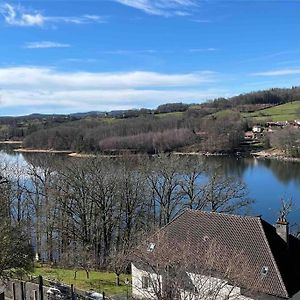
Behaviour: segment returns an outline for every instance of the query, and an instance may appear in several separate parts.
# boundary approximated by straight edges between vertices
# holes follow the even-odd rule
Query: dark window
[[[143,276],[142,279],[142,288],[144,289],[148,289],[150,286],[150,278],[145,276]]]

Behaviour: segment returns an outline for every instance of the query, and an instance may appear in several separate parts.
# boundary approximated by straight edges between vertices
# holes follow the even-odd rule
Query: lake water
[[[251,158],[214,157],[210,157],[205,159],[210,164],[218,165],[224,170],[225,174],[238,176],[244,180],[248,187],[249,197],[256,200],[251,209],[251,215],[261,215],[267,221],[272,224],[276,221],[280,207],[281,199],[292,199],[295,205],[294,210],[289,216],[289,220],[292,226],[295,223],[300,224],[300,163]],[[13,152],[8,146],[4,149],[0,150],[0,160],[10,161],[11,164],[18,164],[24,167],[30,162],[30,156],[39,154],[25,155]]]

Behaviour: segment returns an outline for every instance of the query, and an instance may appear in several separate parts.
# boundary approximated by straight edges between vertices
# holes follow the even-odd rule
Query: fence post
[[[103,300],[105,300],[105,292],[103,290]]]
[[[16,289],[15,282],[13,282],[12,285],[13,296],[13,300],[16,300]]]
[[[44,300],[43,285],[43,277],[41,276],[39,276],[39,300]]]
[[[75,285],[71,284],[71,299],[74,300],[75,300],[74,286]]]
[[[25,292],[24,283],[25,282],[20,282],[21,294],[21,300],[26,300]]]
[[[38,300],[38,294],[37,290],[35,290],[33,291],[34,295],[33,293],[33,298],[34,300]]]

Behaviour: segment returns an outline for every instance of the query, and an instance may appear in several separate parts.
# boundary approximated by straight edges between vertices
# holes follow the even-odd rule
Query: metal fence
[[[76,288],[72,285],[70,286],[62,284],[61,283],[42,278],[42,276],[37,277],[32,277],[27,281],[23,281],[12,279],[10,279],[4,282],[0,282],[0,295],[2,291],[5,295],[5,296],[13,300],[78,300],[113,300],[105,295],[104,291],[100,297],[92,297],[90,293]],[[51,289],[53,291],[57,290],[60,292],[56,294],[55,293],[51,294]]]

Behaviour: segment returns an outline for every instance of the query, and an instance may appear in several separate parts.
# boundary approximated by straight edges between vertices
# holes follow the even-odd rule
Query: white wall
[[[135,300],[136,299],[156,299],[155,293],[152,291],[155,290],[151,286],[156,285],[158,288],[161,281],[161,276],[156,274],[147,272],[143,270],[139,269],[133,264],[131,265],[132,269],[132,294]],[[142,286],[142,278],[143,276],[148,277],[146,276],[150,277],[150,286],[148,289],[143,289]]]
[[[181,295],[181,299],[196,300],[203,299],[210,300],[208,299],[221,300],[227,299],[230,300],[254,300],[252,299],[241,295],[241,290],[239,287],[235,287],[229,284],[225,281],[214,277],[210,277],[191,273],[187,273],[191,281],[198,291],[197,295],[193,295],[192,293],[186,291],[182,291]],[[134,299],[156,299],[156,297],[151,286],[147,289],[142,289],[142,276],[150,277],[150,283],[159,287],[162,281],[161,276],[156,274],[147,272],[143,270],[139,269],[132,263],[132,292]],[[217,293],[215,295],[211,294],[213,292]]]
[[[197,289],[200,294],[195,298],[200,299],[207,299],[222,300],[226,299],[231,300],[254,300],[251,298],[246,297],[241,294],[241,288],[230,285],[227,281],[215,277],[200,275],[191,273],[187,273],[191,280],[193,284]]]

